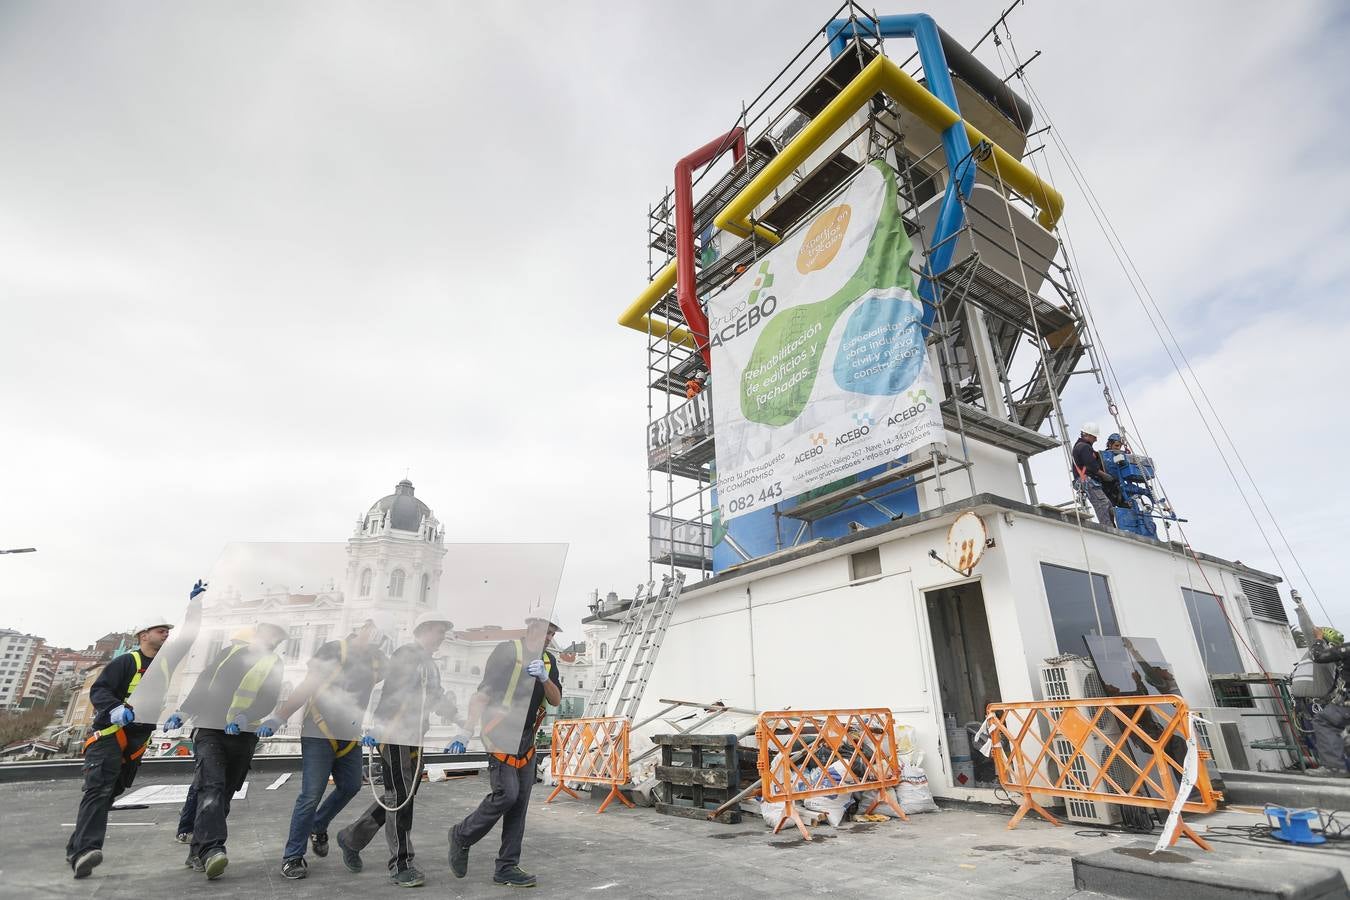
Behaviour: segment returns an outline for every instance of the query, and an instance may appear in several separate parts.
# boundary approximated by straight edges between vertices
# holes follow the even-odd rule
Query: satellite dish
[[[988,533],[982,520],[974,511],[967,511],[958,516],[949,528],[946,547],[947,562],[950,567],[968,576],[979,562],[984,554],[987,544]]]

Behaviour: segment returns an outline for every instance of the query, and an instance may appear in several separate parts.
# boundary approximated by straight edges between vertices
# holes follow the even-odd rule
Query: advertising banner
[[[702,392],[648,426],[647,446],[649,470],[664,467],[671,456],[681,456],[712,437],[712,418],[708,392]]]
[[[755,264],[709,304],[719,517],[723,522],[946,440],[926,348],[922,309],[909,266],[912,249],[897,203],[896,173],[882,162],[874,162],[863,169],[842,196]]]

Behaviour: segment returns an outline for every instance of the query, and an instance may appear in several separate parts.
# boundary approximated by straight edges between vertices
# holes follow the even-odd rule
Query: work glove
[[[201,593],[205,592],[208,586],[202,579],[197,580],[192,589],[190,595],[190,600],[195,600]]]
[[[368,733],[361,738],[361,746],[374,749],[378,747],[378,741],[371,735]]]
[[[270,717],[261,723],[256,733],[259,738],[265,738],[273,736],[284,724],[278,717]]]
[[[548,680],[549,676],[543,659],[536,659],[529,662],[525,669],[526,673],[542,682]]]
[[[167,732],[181,728],[184,721],[181,715],[177,711],[169,716],[163,726],[163,730]]]
[[[239,735],[242,728],[248,724],[248,719],[246,714],[241,713],[234,718],[224,729],[224,733],[230,735]]]
[[[135,716],[132,708],[125,705],[118,705],[111,710],[109,714],[110,722],[115,725],[123,726],[131,724],[134,720]]]
[[[450,744],[446,747],[444,752],[451,754],[462,754],[467,752],[467,744],[470,740],[470,736],[466,734],[460,734],[455,737]]]

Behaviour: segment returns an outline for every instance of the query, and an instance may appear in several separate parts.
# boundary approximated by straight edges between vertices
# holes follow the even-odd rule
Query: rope
[[[381,798],[375,791],[373,776],[369,783],[372,796],[376,804],[389,813],[396,813],[413,801],[424,769],[424,749],[419,747],[417,771],[412,781],[412,786],[403,802],[391,807],[384,804]],[[422,694],[418,722],[419,730],[424,722],[427,691],[427,676],[424,667],[421,671],[421,680]],[[363,747],[368,763],[373,765],[374,748]]]
[[[1130,284],[1131,289],[1154,330],[1211,440],[1280,571],[1288,583],[1292,581],[1253,507],[1241,482],[1234,471],[1195,394],[1198,391],[1224,438],[1227,442],[1292,560],[1328,622],[1331,618],[1246,463],[1170,327],[1166,319],[1101,203],[1058,130],[1053,128],[1051,138],[1064,159],[1071,176],[1088,201],[1088,207],[1107,241],[1109,247]],[[1029,79],[1019,75],[1030,99],[1048,125],[1051,121]],[[1005,21],[1004,28],[1015,62],[1020,61],[1011,32]],[[1183,367],[1195,384],[1195,392],[1187,382]]]

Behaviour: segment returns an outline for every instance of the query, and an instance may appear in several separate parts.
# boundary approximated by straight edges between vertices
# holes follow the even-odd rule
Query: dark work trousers
[[[83,792],[77,815],[77,822],[67,844],[66,855],[68,861],[89,850],[102,848],[106,832],[109,813],[113,802],[132,784],[141,761],[127,759],[114,734],[101,737],[85,751],[83,769]],[[140,743],[127,745],[136,750],[144,740],[142,736]]]
[[[383,826],[390,854],[388,866],[391,875],[411,868],[415,853],[411,836],[415,801],[407,798],[415,795],[420,782],[420,748],[393,744],[380,744],[379,749],[383,786],[382,804],[373,802],[358,819],[339,833],[345,845],[358,852],[366,847]],[[387,813],[385,807],[401,807],[394,813]]]
[[[1322,766],[1343,775],[1347,774],[1345,750],[1343,735],[1345,728],[1350,725],[1350,706],[1338,704],[1327,704],[1313,717],[1313,728],[1319,760]]]
[[[453,829],[456,842],[466,848],[471,847],[488,834],[500,818],[502,822],[501,846],[496,861],[496,872],[500,873],[519,864],[529,798],[536,778],[536,763],[533,758],[524,767],[516,768],[490,756],[488,760],[488,771],[491,791],[471,813]]]
[[[197,797],[199,788],[198,769],[194,766],[194,776],[183,805],[181,809],[176,834],[188,834],[192,833],[195,823],[197,807]]]
[[[194,733],[194,748],[197,759],[196,781],[198,785],[197,812],[192,834],[191,855],[204,859],[213,851],[226,849],[227,822],[232,796],[242,787],[250,767],[257,740],[256,734],[227,735],[219,729],[198,728]]]

